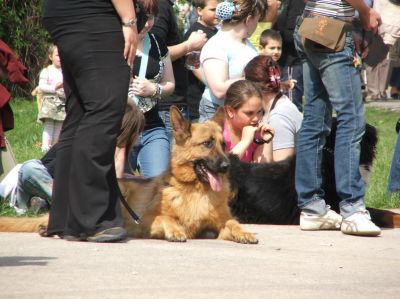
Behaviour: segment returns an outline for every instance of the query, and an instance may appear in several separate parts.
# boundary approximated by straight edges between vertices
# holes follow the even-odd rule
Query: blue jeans
[[[154,177],[160,174],[168,168],[170,156],[170,145],[165,127],[157,127],[150,129],[144,130],[140,135],[135,145],[129,155],[129,165],[133,170],[138,169],[142,175],[146,178]]]
[[[19,177],[17,186],[16,201],[17,207],[24,210],[27,210],[31,197],[38,196],[44,199],[49,203],[51,203],[52,190],[53,186],[53,179],[50,175],[47,170],[43,165],[40,160],[31,160],[24,162],[19,171]]]
[[[171,148],[174,140],[173,137],[173,131],[170,122],[170,116],[169,111],[159,111],[159,115],[162,120],[163,120],[168,137],[170,144]],[[187,107],[182,107],[179,109],[182,115],[188,120],[189,120],[189,115]]]
[[[354,213],[365,209],[364,198],[365,188],[359,169],[360,144],[365,128],[364,110],[361,93],[361,84],[359,70],[354,67],[353,60],[355,51],[351,33],[347,33],[345,47],[343,51],[332,53],[315,52],[304,48],[297,33],[297,26],[295,36],[295,45],[300,56],[303,60],[304,92],[305,97],[304,116],[298,139],[297,146],[295,182],[298,195],[298,205],[302,210],[311,214],[324,215],[327,209],[324,199],[324,191],[321,187],[322,183],[321,167],[322,153],[326,136],[330,133],[332,114],[332,108],[336,111],[338,123],[335,146],[335,177],[337,192],[341,200],[339,205],[342,216],[346,218]]]
[[[292,98],[291,99],[296,106],[299,110],[301,113],[303,110],[303,95],[304,91],[303,76],[303,69],[302,64],[295,64],[290,66],[286,66],[283,68],[281,76],[282,76],[281,81],[285,81],[289,80],[289,71],[293,72],[292,73],[292,79],[298,80],[291,92],[292,96]],[[289,91],[285,91],[284,94],[288,96],[289,96]]]
[[[212,118],[217,110],[219,106],[219,105],[206,99],[202,98],[199,105],[199,122],[203,122],[207,120]]]
[[[392,159],[389,177],[389,181],[388,188],[389,192],[395,192],[400,191],[400,133],[397,138],[397,142],[394,154]]]

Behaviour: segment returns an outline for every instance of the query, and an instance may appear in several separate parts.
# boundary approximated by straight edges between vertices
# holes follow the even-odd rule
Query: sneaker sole
[[[127,237],[127,233],[125,231],[115,232],[113,234],[113,229],[108,229],[104,231],[97,234],[93,236],[88,237],[86,240],[89,242],[100,242],[105,243],[122,241],[123,240]],[[108,232],[108,233],[106,232],[107,230]]]
[[[358,236],[371,236],[373,237],[378,236],[382,233],[379,231],[380,232],[372,231],[356,232],[350,231],[352,232],[349,232],[341,230],[342,233],[344,234]]]

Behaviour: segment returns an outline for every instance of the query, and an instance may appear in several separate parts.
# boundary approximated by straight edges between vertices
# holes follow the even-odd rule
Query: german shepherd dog
[[[295,188],[295,156],[279,162],[258,164],[241,162],[237,157],[230,155],[231,168],[230,173],[230,179],[235,195],[230,204],[233,215],[242,223],[275,224],[299,224],[300,211],[297,205],[297,196]],[[325,194],[325,202],[338,213],[340,199],[336,192],[334,165],[334,153],[337,122],[333,118],[331,133],[327,138],[323,153],[322,167],[323,187]],[[361,142],[360,165],[360,171],[366,184],[368,179],[376,153],[377,135],[376,129],[367,123],[365,133]],[[400,227],[400,215],[390,211],[368,208],[372,219],[376,224],[382,227]]]
[[[170,107],[170,118],[175,140],[173,147],[169,169],[159,176],[151,179],[119,179],[119,185],[123,196],[129,205],[140,217],[140,224],[135,224],[127,210],[123,208],[124,225],[130,237],[139,238],[151,238],[164,239],[171,241],[183,242],[189,239],[203,236],[203,233],[212,232],[220,239],[243,243],[255,244],[259,242],[254,235],[244,230],[231,214],[228,202],[231,196],[231,190],[228,175],[230,163],[225,151],[222,130],[224,118],[222,113],[217,113],[213,119],[200,124],[192,124],[184,118],[176,107]],[[47,216],[40,218],[33,219],[9,217],[0,217],[0,231],[17,231],[34,232],[44,228],[47,224]]]

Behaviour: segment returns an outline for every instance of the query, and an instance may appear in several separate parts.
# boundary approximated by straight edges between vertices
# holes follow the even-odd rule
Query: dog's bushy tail
[[[376,209],[372,208],[368,208],[369,211],[371,216],[372,221],[377,225],[381,227],[394,228],[400,228],[400,214],[387,210]]]
[[[40,217],[0,217],[0,232],[39,232],[42,227],[47,227],[48,221],[48,214]]]

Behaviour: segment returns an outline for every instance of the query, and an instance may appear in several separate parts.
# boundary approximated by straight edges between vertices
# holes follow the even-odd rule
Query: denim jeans
[[[396,192],[400,191],[400,133],[397,138],[397,142],[394,154],[392,159],[389,177],[388,191],[391,192]]]
[[[199,113],[200,117],[199,118],[199,122],[203,122],[207,120],[212,118],[217,110],[219,106],[219,105],[203,98],[202,98],[199,105]]]
[[[44,199],[49,203],[51,203],[52,190],[53,186],[53,179],[47,170],[43,165],[40,160],[31,160],[24,162],[19,171],[19,177],[17,186],[16,199],[16,203],[18,208],[25,210],[27,210],[30,203],[30,199],[35,196],[38,196]]]
[[[159,111],[159,115],[162,120],[163,120],[167,134],[170,144],[170,146],[171,148],[174,141],[173,137],[173,133],[172,128],[170,122],[170,116],[169,111]],[[180,107],[180,111],[183,116],[184,117],[189,120],[189,115],[187,107]]]
[[[143,177],[148,178],[157,176],[168,168],[170,156],[170,146],[166,130],[163,126],[145,130],[140,134],[135,145],[129,155],[129,165],[133,170],[138,169]]]
[[[299,135],[296,150],[296,172],[295,176],[296,190],[298,194],[298,205],[302,210],[312,214],[325,214],[326,208],[323,189],[321,188],[322,180],[321,168],[322,154],[326,136],[330,133],[332,113],[332,108],[336,111],[338,123],[335,146],[335,177],[337,192],[341,199],[340,210],[342,216],[346,218],[354,213],[365,209],[364,198],[365,188],[359,169],[360,144],[365,128],[364,110],[361,93],[361,84],[359,70],[353,65],[353,58],[355,51],[351,33],[347,33],[344,51],[332,53],[315,52],[304,48],[297,33],[298,27],[295,32],[295,46],[303,62],[304,90],[305,99],[303,120]]]
[[[295,80],[297,80],[297,82],[294,87],[291,91],[291,95],[292,95],[291,99],[296,106],[299,110],[301,113],[303,110],[303,95],[304,91],[303,76],[303,69],[302,64],[296,64],[289,66],[285,66],[282,71],[281,78],[282,81],[286,81],[289,80],[289,72],[291,72],[291,78]],[[288,96],[289,96],[289,91],[285,91],[284,94]]]

